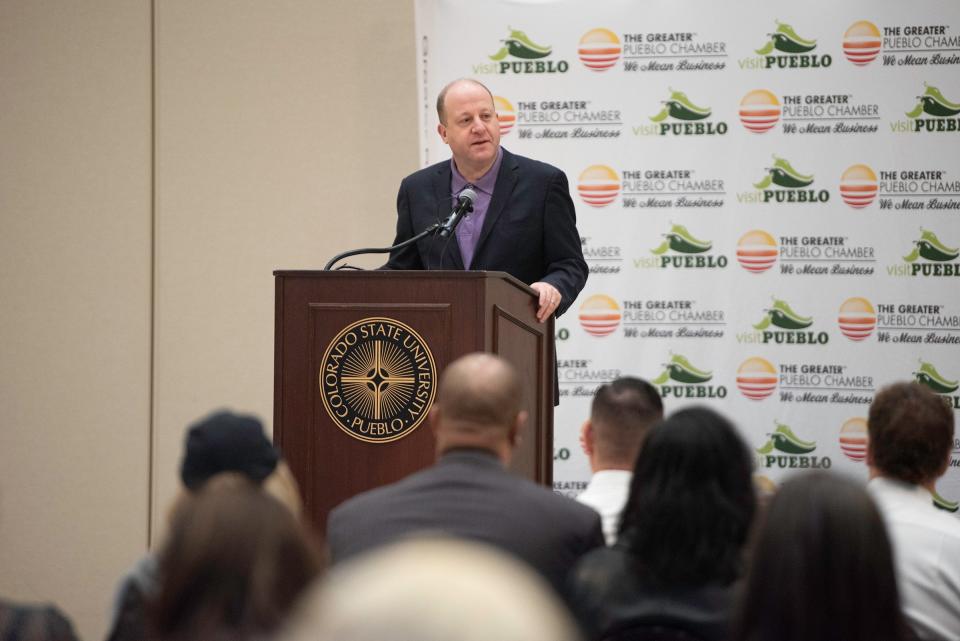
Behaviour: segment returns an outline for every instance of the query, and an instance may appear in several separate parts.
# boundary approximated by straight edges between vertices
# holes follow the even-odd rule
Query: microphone
[[[449,216],[439,229],[439,235],[444,238],[448,237],[452,234],[462,218],[465,214],[473,211],[473,204],[478,195],[471,188],[465,188],[458,196],[458,202]]]

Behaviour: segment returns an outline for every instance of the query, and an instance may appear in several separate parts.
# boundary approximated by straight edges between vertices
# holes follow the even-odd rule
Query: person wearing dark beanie
[[[223,473],[238,473],[252,481],[287,507],[296,518],[301,516],[302,504],[298,488],[289,468],[267,436],[260,420],[253,416],[218,410],[192,423],[187,429],[180,469],[181,489],[167,512],[169,519],[198,493],[209,480]],[[114,604],[108,641],[140,640],[146,638],[146,603],[159,590],[157,556],[152,550],[141,559],[121,582]]]
[[[238,472],[259,484],[274,472],[280,459],[278,451],[266,437],[261,422],[253,416],[236,414],[226,411],[218,411],[191,425],[187,434],[180,472],[182,482],[190,491],[195,491],[213,475],[228,471]]]

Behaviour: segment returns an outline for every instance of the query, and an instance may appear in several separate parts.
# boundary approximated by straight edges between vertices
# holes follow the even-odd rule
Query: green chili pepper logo
[[[960,508],[960,503],[946,499],[934,490],[933,497],[933,506],[951,513],[956,513]]]
[[[757,453],[764,455],[769,454],[775,450],[789,454],[807,454],[813,451],[816,447],[815,441],[805,441],[796,436],[789,426],[782,424],[774,420],[776,428],[773,432],[768,434],[769,438],[765,445],[757,449]]]
[[[812,184],[814,179],[813,175],[804,175],[794,169],[787,159],[780,158],[774,155],[774,162],[772,167],[766,168],[767,175],[758,183],[754,183],[754,187],[760,190],[766,189],[772,184],[789,189],[802,188],[807,187]]]
[[[957,390],[960,386],[960,382],[947,380],[944,376],[942,376],[932,364],[921,360],[919,370],[913,373],[916,382],[921,384],[938,394],[950,394]]]
[[[939,118],[951,117],[960,114],[960,104],[947,100],[937,88],[929,85],[925,81],[924,85],[926,89],[923,95],[917,97],[918,103],[913,110],[905,113],[908,117],[914,119],[919,117],[924,113]]]
[[[525,59],[537,59],[547,57],[552,51],[552,47],[539,45],[533,42],[523,31],[517,30],[507,27],[510,32],[508,37],[502,40],[503,46],[494,54],[488,57],[492,60],[499,62],[505,58],[508,54],[516,58]]]
[[[669,99],[665,101],[661,101],[664,106],[659,113],[651,117],[650,120],[658,123],[666,119],[668,116],[678,120],[687,121],[693,121],[705,119],[711,115],[711,109],[700,107],[691,102],[684,92],[674,91],[670,88],[671,93]]]
[[[904,261],[912,263],[921,257],[931,261],[940,262],[947,262],[952,261],[960,257],[960,248],[949,248],[940,241],[934,232],[921,228],[921,234],[920,239],[914,242],[915,247],[908,255],[903,257]]]
[[[693,366],[684,356],[671,353],[671,360],[667,363],[663,364],[664,370],[661,375],[651,381],[654,385],[662,385],[671,380],[682,383],[693,384],[701,384],[707,382],[712,379],[712,372],[701,370]]]
[[[651,250],[651,253],[658,256],[664,254],[668,249],[680,253],[689,254],[702,253],[712,249],[712,242],[700,240],[693,237],[687,229],[681,225],[672,225],[670,231],[663,235],[666,239],[656,248]]]
[[[812,50],[816,47],[816,40],[810,40],[800,37],[793,29],[790,25],[776,21],[777,27],[776,31],[768,35],[770,39],[764,46],[756,51],[757,54],[766,56],[776,50],[785,53],[795,54],[808,52]]]
[[[796,313],[789,305],[786,301],[780,300],[774,298],[772,307],[764,310],[765,314],[764,318],[758,323],[752,326],[758,330],[765,330],[772,324],[777,327],[784,329],[793,330],[805,329],[813,323],[812,317],[803,317]]]

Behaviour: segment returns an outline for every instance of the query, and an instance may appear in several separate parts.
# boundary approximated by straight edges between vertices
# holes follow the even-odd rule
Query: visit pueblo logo
[[[780,423],[774,420],[775,430],[768,434],[768,439],[765,444],[756,450],[760,458],[759,462],[761,467],[769,468],[794,469],[829,469],[832,464],[829,457],[809,456],[816,448],[816,442],[803,440],[794,433],[790,426]]]
[[[664,371],[650,382],[659,387],[661,398],[725,398],[727,394],[727,387],[706,385],[713,377],[712,372],[700,369],[692,365],[686,357],[671,352],[669,362],[663,364]]]
[[[960,265],[954,263],[960,255],[960,248],[952,248],[943,243],[933,231],[922,229],[920,238],[913,242],[914,246],[911,252],[903,258],[905,264],[899,265],[893,265],[888,268],[889,274],[898,276],[953,277],[960,276]]]
[[[954,102],[946,98],[938,88],[924,83],[925,90],[923,94],[917,97],[918,103],[910,110],[904,114],[911,120],[891,122],[891,130],[896,133],[919,132],[939,133],[960,131],[960,103]]]
[[[546,60],[552,53],[552,47],[541,45],[533,41],[525,32],[508,28],[509,35],[501,40],[502,46],[493,54],[487,57],[493,62],[474,65],[473,72],[477,74],[505,74],[509,73],[522,74],[566,73],[569,69],[569,63],[564,60]]]
[[[712,241],[702,240],[695,237],[682,225],[674,224],[667,233],[662,236],[666,239],[659,245],[650,251],[654,258],[647,259],[638,259],[634,261],[636,267],[646,268],[651,267],[665,268],[670,267],[682,269],[689,268],[701,269],[724,268],[729,264],[726,256],[706,255],[713,247]]]
[[[768,41],[760,48],[755,50],[757,56],[745,58],[738,61],[740,68],[749,70],[772,69],[817,69],[830,67],[832,63],[832,57],[828,54],[820,55],[813,53],[817,46],[817,41],[801,37],[790,25],[776,21],[776,28],[773,32],[768,34]]]
[[[814,176],[801,173],[792,167],[789,161],[774,155],[772,166],[765,168],[765,176],[753,185],[757,192],[744,192],[737,195],[738,201],[745,204],[794,203],[825,203],[829,201],[830,195],[826,189],[816,190],[810,188],[814,181]]]
[[[738,343],[764,343],[810,345],[823,345],[829,343],[829,335],[825,332],[806,331],[813,323],[813,318],[803,316],[794,311],[786,301],[773,298],[771,306],[765,309],[763,317],[759,322],[753,325],[753,329],[758,331],[741,333],[737,335]]]
[[[659,112],[648,118],[653,124],[633,127],[634,135],[673,135],[677,136],[696,135],[723,135],[728,132],[728,123],[721,121],[716,122],[709,120],[712,114],[711,108],[696,105],[682,91],[674,91],[671,87],[669,97],[660,103],[663,105]]]

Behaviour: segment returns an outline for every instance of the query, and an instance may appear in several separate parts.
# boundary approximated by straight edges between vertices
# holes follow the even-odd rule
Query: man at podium
[[[395,246],[450,215],[451,210],[464,203],[463,190],[471,189],[473,210],[460,219],[452,236],[431,235],[414,244],[392,252],[385,268],[400,270],[485,270],[504,271],[532,287],[539,295],[537,317],[543,323],[552,314],[561,315],[573,302],[587,280],[588,270],[582,251],[566,175],[556,167],[510,153],[500,146],[500,128],[491,92],[480,82],[470,79],[458,79],[444,87],[437,98],[438,133],[451,150],[452,158],[411,174],[402,181],[397,198],[398,215]]]

